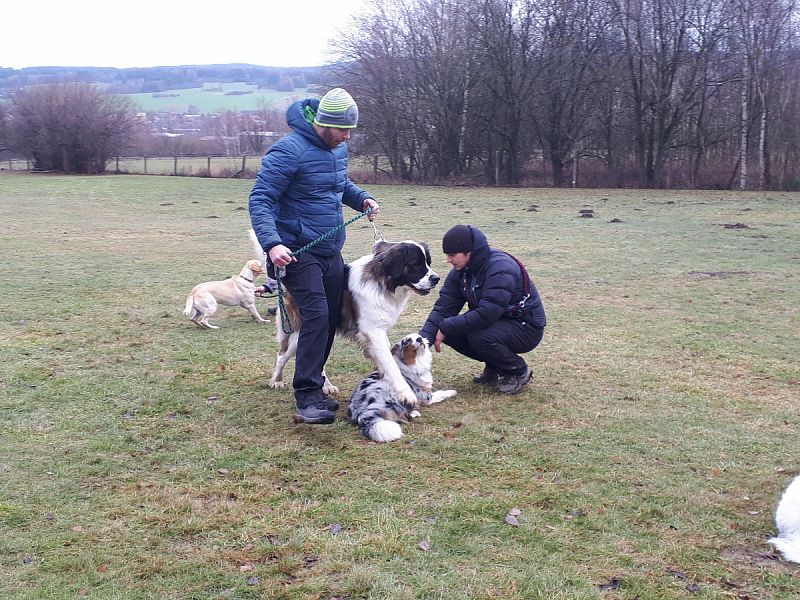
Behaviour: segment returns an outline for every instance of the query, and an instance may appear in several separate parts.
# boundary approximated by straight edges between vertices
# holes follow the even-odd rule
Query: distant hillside
[[[28,85],[68,81],[92,82],[111,86],[114,91],[125,94],[162,92],[172,90],[202,87],[207,82],[222,83],[243,82],[258,87],[269,87],[285,92],[315,84],[321,83],[325,67],[289,68],[269,67],[246,64],[212,65],[161,66],[157,67],[120,69],[104,67],[31,67],[20,69],[0,68],[0,96],[6,96],[15,89]]]
[[[278,91],[272,88],[259,87],[253,84],[238,82],[231,83],[208,82],[202,87],[177,89],[157,92],[126,94],[142,112],[168,112],[186,114],[203,114],[230,111],[251,111],[263,108],[284,110],[291,102],[302,96],[315,94],[315,89],[309,89],[304,85],[296,87],[291,91]]]

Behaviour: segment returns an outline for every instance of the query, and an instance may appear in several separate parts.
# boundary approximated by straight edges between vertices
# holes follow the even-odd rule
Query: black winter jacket
[[[446,278],[436,302],[426,322],[420,331],[420,335],[432,342],[439,329],[447,336],[462,336],[471,331],[489,327],[501,318],[516,318],[534,326],[543,327],[547,324],[544,308],[534,283],[530,282],[530,295],[518,317],[508,315],[508,309],[522,300],[524,296],[524,279],[519,264],[506,252],[490,247],[485,236],[478,228],[470,226],[473,237],[473,247],[469,264],[460,271],[452,269]],[[463,314],[459,314],[466,303],[469,309]]]

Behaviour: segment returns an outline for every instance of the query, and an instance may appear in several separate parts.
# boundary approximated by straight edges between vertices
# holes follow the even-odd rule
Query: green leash
[[[285,334],[291,334],[293,330],[291,323],[288,318],[287,312],[285,307],[283,287],[280,279],[285,275],[285,267],[275,268],[275,276],[277,288],[278,302],[281,319],[281,326]],[[340,230],[359,219],[367,215],[373,211],[375,207],[371,207],[356,216],[323,234],[308,244],[291,253],[290,256],[294,257],[302,253],[334,235]]]

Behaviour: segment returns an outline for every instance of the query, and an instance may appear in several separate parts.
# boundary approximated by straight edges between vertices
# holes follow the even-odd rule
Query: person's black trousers
[[[463,336],[446,336],[444,342],[461,354],[478,361],[484,362],[501,376],[506,375],[520,375],[524,373],[527,365],[524,359],[519,355],[530,351],[539,345],[543,336],[544,328],[530,325],[518,320],[505,318],[484,329],[474,330]]]
[[[322,373],[331,349],[339,318],[344,281],[344,263],[341,254],[330,256],[318,256],[306,251],[297,256],[297,262],[289,264],[281,282],[291,294],[301,314],[302,326],[299,333],[293,385],[297,407],[302,408],[321,404],[323,400],[322,388],[324,381]]]

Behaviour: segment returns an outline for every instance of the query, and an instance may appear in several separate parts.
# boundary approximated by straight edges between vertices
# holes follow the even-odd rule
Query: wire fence
[[[261,165],[262,155],[220,156],[177,155],[173,156],[145,157],[122,156],[111,159],[106,166],[106,174],[166,175],[177,176],[225,178],[237,177],[242,178],[255,178]],[[359,181],[372,183],[385,182],[391,179],[379,165],[378,157],[351,157],[350,166],[350,177],[358,177]],[[29,159],[2,159],[0,163],[0,170],[17,171],[34,171],[34,162]]]
[[[116,157],[108,162],[105,173],[189,176],[222,177],[255,177],[257,171],[260,166],[261,156],[211,156],[178,155],[166,157]],[[29,159],[2,159],[0,163],[0,170],[17,171],[29,171],[34,170],[34,162]]]
[[[207,177],[255,177],[260,165],[261,156],[245,155],[236,157],[232,156],[214,156],[177,155],[169,157],[118,157],[110,161],[106,168],[108,173],[121,173],[155,175],[192,176]]]
[[[0,170],[19,171],[31,170],[32,166],[32,162],[30,160],[22,159],[3,159],[0,163]]]

